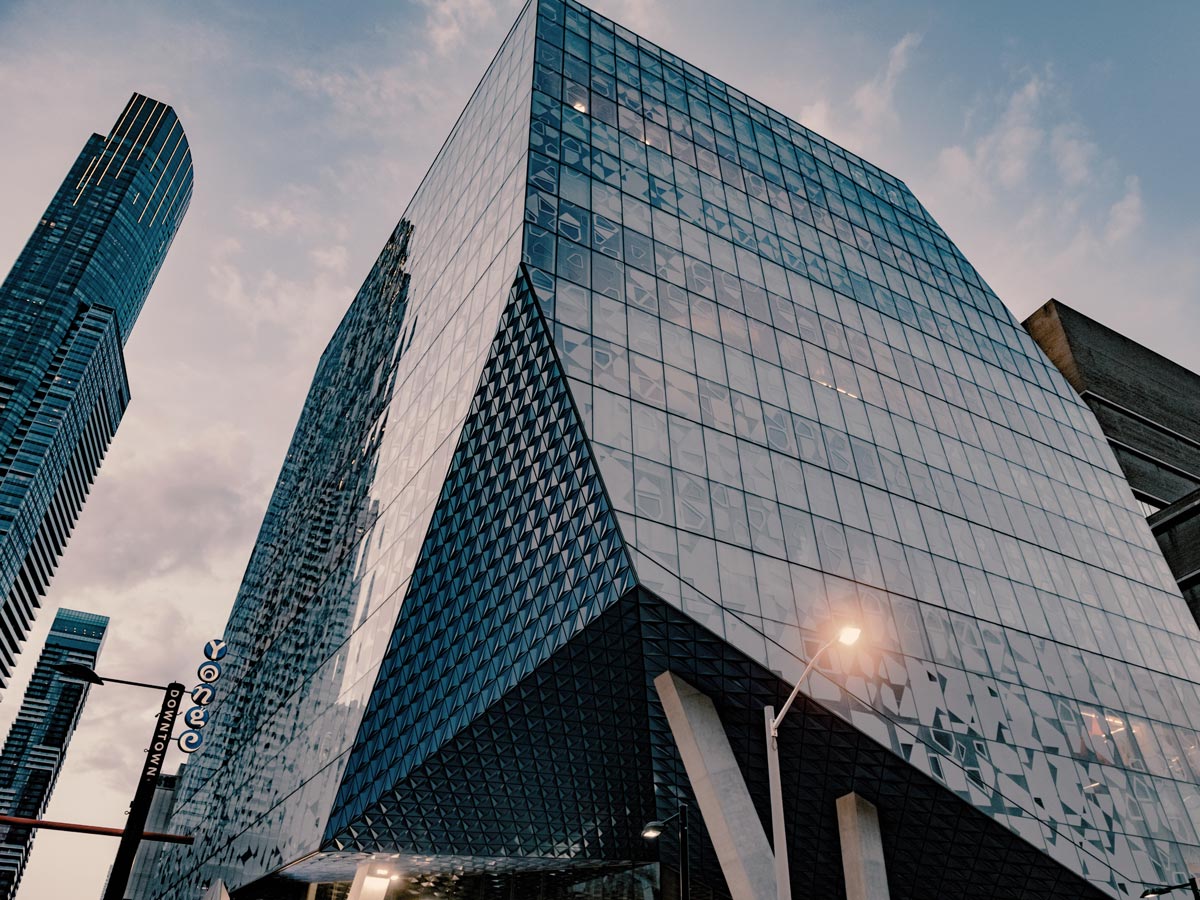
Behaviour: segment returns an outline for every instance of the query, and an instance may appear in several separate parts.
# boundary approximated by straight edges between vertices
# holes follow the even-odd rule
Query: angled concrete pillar
[[[670,672],[663,672],[654,682],[683,762],[706,828],[710,836],[733,900],[776,900],[776,884],[772,851],[715,708],[708,697]]]
[[[855,793],[851,793],[838,798],[836,805],[847,900],[888,900],[889,896],[879,821],[876,806]]]
[[[306,900],[316,900],[319,884],[315,883],[310,883],[306,892]]]
[[[212,883],[204,895],[203,900],[230,900],[230,895],[222,880],[219,879]]]

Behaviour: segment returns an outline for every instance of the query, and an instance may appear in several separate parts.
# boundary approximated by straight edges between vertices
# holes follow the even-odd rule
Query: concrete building
[[[1052,298],[1022,324],[1094,413],[1145,515],[1193,616],[1200,620],[1200,376]]]

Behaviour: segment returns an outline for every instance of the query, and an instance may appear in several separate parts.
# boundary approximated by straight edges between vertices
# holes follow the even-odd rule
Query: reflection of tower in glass
[[[40,819],[47,806],[89,689],[85,683],[66,679],[54,669],[57,665],[72,664],[94,667],[103,643],[108,622],[107,617],[62,608],[56,615],[19,710],[0,755],[0,813],[23,818]],[[34,833],[29,827],[0,825],[0,899],[7,900],[14,897],[34,839]]]
[[[105,452],[130,398],[122,350],[190,202],[193,180],[191,154],[182,126],[171,107],[135,93],[107,137],[93,135],[86,143],[0,288],[0,592],[0,685],[7,677]]]
[[[533,0],[520,16],[404,214],[404,258],[387,246],[321,361],[225,636],[234,660],[196,760],[182,780],[172,830],[197,834],[196,846],[164,851],[156,897],[175,897],[219,880],[248,896],[328,896],[401,882],[412,895],[483,898],[645,897],[656,876],[662,896],[679,854],[670,831],[651,845],[640,829],[688,804],[693,896],[725,897],[727,888],[708,836],[715,821],[696,796],[653,679],[668,670],[710,698],[749,796],[739,831],[770,833],[763,706],[781,707],[813,654],[850,621],[862,629],[853,647],[831,646],[778,730],[793,896],[843,896],[838,800],[852,793],[876,806],[893,897],[1096,898],[1140,893],[1141,882],[1178,883],[1200,862],[1195,776],[1200,774],[1200,637],[1092,415],[911,193],[896,178],[575,2]]]

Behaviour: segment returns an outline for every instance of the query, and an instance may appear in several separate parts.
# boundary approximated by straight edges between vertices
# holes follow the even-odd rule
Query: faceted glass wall
[[[230,686],[181,789],[182,827],[200,835],[195,850],[173,852],[161,896],[220,877],[237,886],[284,866],[283,877],[337,880],[370,852],[430,853],[460,865],[485,855],[516,870],[647,859],[627,821],[671,791],[673,756],[645,672],[622,672],[621,689],[646,696],[556,742],[572,717],[564,684],[590,685],[589,711],[613,701],[591,674],[622,639],[641,641],[643,668],[676,654],[649,601],[635,615],[624,608],[636,582],[734,649],[707,653],[711,692],[740,656],[792,683],[832,626],[852,620],[865,628],[860,648],[830,656],[808,688],[823,706],[923,774],[1107,893],[1134,893],[1200,867],[1198,631],[1090,414],[902,182],[574,2],[534,0],[518,20],[323,357],[230,621]],[[628,751],[613,764],[597,734]],[[653,744],[654,761],[639,769],[640,749]]]
[[[183,777],[174,821],[198,835],[194,850],[171,849],[158,886],[165,897],[221,877],[232,885],[245,884],[317,846],[409,578],[519,260],[534,18],[531,10],[514,25],[322,357],[227,628],[228,666],[204,746]]]
[[[865,624],[864,649],[834,657],[811,689],[822,702],[1064,864],[1110,890],[1181,879],[1200,864],[1198,633],[1092,416],[903,183],[705,73],[576,4],[542,0],[539,15],[524,252],[585,420],[640,581],[738,648],[793,681],[823,635],[840,620]]]

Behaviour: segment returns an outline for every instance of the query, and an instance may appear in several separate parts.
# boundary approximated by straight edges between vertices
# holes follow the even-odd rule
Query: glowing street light
[[[773,705],[764,708],[772,817],[774,853],[778,900],[791,900],[790,879],[787,852],[787,842],[782,799],[782,788],[777,741],[779,725],[787,714],[797,697],[804,682],[824,653],[837,643],[848,647],[855,644],[861,635],[861,628],[855,625],[845,625],[838,631],[837,635],[824,643],[812,656],[777,717]],[[1193,900],[1200,900],[1199,894]]]

